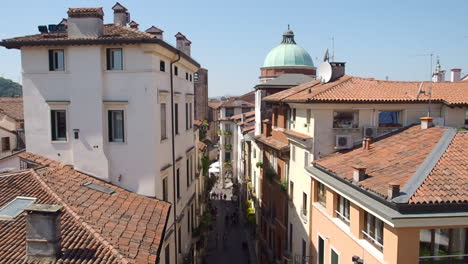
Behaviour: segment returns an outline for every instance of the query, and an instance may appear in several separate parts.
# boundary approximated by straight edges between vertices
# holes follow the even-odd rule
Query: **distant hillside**
[[[7,97],[22,96],[22,86],[19,84],[11,80],[0,77],[0,96],[3,97]]]

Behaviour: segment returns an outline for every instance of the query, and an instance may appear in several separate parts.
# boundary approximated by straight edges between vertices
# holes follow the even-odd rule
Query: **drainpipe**
[[[177,180],[176,182],[175,153],[175,126],[174,119],[175,121],[174,112],[174,97],[173,74],[173,64],[180,60],[180,51],[177,51],[177,60],[171,61],[170,66],[170,79],[171,101],[171,118],[172,116],[171,125],[172,126],[171,133],[172,161],[173,183],[173,197],[174,205],[173,203],[174,211],[173,209],[174,219],[174,235],[175,247],[174,245],[175,251],[175,264],[179,263],[178,262],[178,244],[177,237],[178,239],[177,232],[177,203],[176,190],[176,186]]]

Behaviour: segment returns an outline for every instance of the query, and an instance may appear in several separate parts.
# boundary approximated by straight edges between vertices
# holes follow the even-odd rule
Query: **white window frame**
[[[336,248],[330,245],[330,255],[329,260],[330,258],[330,264],[332,264],[332,251],[335,252],[338,257],[338,263],[340,263],[341,257],[340,253],[336,250]]]

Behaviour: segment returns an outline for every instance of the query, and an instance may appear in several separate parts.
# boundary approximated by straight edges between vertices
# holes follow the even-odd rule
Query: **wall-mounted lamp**
[[[75,139],[79,139],[79,131],[81,130],[77,129],[73,129],[74,137]]]
[[[364,264],[363,258],[362,260],[359,256],[354,255],[353,257],[352,255],[352,260],[354,264]]]

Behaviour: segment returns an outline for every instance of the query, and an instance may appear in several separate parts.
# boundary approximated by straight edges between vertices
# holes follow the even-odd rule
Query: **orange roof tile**
[[[266,137],[263,135],[257,136],[255,137],[259,142],[281,151],[287,150],[289,147],[288,140],[284,132],[280,131],[272,131],[272,132],[271,136]]]
[[[419,93],[421,82],[393,81],[386,81],[369,78],[354,77],[345,75],[334,82],[319,84],[315,81],[304,84],[281,92],[265,98],[265,101],[306,102],[411,102],[425,102],[429,101],[429,90],[432,90],[432,102],[439,102],[451,105],[464,105],[468,104],[468,84],[465,82],[438,82],[434,83],[428,82],[424,82],[422,88],[423,93]]]
[[[368,151],[361,148],[355,149],[345,153],[335,153],[314,162],[325,169],[334,173],[341,178],[352,180],[353,176],[353,170],[352,166],[358,165],[366,168],[366,173],[368,177],[358,183],[359,186],[383,197],[387,197],[388,182],[392,182],[403,186],[416,171],[439,141],[447,128],[439,127],[434,127],[422,130],[418,124],[410,127],[371,143],[371,147]]]
[[[410,199],[409,203],[419,204],[426,203],[447,203],[468,202],[468,133],[464,132],[457,133],[444,153],[423,183]]]
[[[18,121],[20,121],[24,120],[23,103],[23,98],[21,97],[0,97],[0,113],[2,113]]]
[[[311,139],[313,138],[309,135],[305,134],[292,130],[288,129],[289,130],[285,130],[285,134],[288,136],[289,136],[303,140]]]
[[[63,254],[57,262],[62,263],[155,263],[161,247],[170,208],[169,203],[136,194],[110,184],[101,181],[77,171],[62,163],[48,159],[32,153],[21,153],[19,157],[40,164],[40,169],[16,176],[12,176],[0,178],[0,189],[2,193],[0,200],[0,207],[16,196],[30,196],[38,198],[40,203],[59,204],[64,206],[64,213],[62,217],[62,240]],[[7,246],[9,250],[4,251],[0,250],[2,260],[9,259],[8,263],[23,263],[25,249],[24,216],[8,222],[0,221],[0,249]],[[87,182],[93,182],[112,189],[116,192],[111,195],[81,186]],[[11,188],[13,180],[15,188]]]
[[[245,118],[246,117],[250,117],[255,115],[255,111],[249,111],[251,112],[247,112],[231,116],[231,119],[235,120],[236,119],[241,119],[243,114]]]

